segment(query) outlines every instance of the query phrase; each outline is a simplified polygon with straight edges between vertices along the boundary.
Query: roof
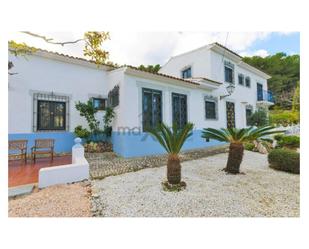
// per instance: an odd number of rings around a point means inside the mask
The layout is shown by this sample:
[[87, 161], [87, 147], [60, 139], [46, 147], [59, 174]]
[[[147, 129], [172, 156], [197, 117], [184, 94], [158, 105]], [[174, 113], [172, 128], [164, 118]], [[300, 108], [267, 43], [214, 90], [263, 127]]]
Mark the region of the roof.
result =
[[229, 49], [221, 44], [217, 42], [213, 43], [209, 45], [216, 45], [222, 48], [235, 55], [242, 59], [243, 57], [238, 54], [235, 52]]
[[[197, 85], [195, 86], [201, 85], [198, 83], [193, 81], [180, 78], [165, 74], [160, 73], [150, 72], [143, 70], [137, 68], [137, 67], [130, 65], [120, 66], [118, 67], [105, 63], [100, 64], [100, 65], [108, 67], [112, 70], [125, 67], [133, 69], [137, 71], [143, 72], [147, 74], [150, 74], [159, 76], [174, 80], [180, 81], [193, 85]], [[85, 58], [77, 57], [65, 54], [47, 50], [38, 48], [33, 48], [37, 51], [33, 53], [46, 53], [74, 60], [76, 60], [80, 61], [97, 65], [95, 61], [86, 59]], [[219, 84], [223, 84], [222, 83], [209, 79], [205, 78], [204, 79], [213, 83]]]
[[[126, 67], [139, 71], [144, 72], [150, 74], [161, 76], [167, 78], [181, 81], [191, 84], [196, 85], [200, 85], [200, 84], [192, 80], [195, 78], [191, 78], [193, 79], [191, 80], [175, 77], [170, 75], [159, 73], [150, 72], [138, 69], [137, 67], [131, 66], [130, 65]], [[203, 78], [204, 80], [220, 85], [218, 84], [222, 84], [221, 82], [215, 81], [207, 78]]]

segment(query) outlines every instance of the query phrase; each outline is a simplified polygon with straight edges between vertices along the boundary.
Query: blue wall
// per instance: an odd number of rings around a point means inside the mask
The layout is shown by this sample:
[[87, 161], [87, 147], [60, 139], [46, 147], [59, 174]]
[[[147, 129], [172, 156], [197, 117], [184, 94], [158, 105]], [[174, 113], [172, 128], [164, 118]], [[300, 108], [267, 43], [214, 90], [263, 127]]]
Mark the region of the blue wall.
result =
[[[118, 154], [124, 157], [135, 157], [139, 156], [165, 154], [166, 152], [156, 140], [150, 135], [146, 133], [135, 133], [113, 132], [112, 138], [113, 146], [114, 151]], [[211, 140], [208, 142], [201, 138], [201, 130], [195, 130], [192, 135], [185, 143], [183, 147], [182, 151], [192, 149], [205, 148], [222, 144], [225, 144], [214, 140]]]
[[34, 146], [34, 140], [37, 139], [55, 139], [55, 151], [56, 153], [65, 152], [71, 153], [72, 149], [72, 147], [74, 144], [74, 137], [75, 139], [74, 133], [70, 132], [45, 132], [39, 133], [27, 133], [9, 134], [8, 137], [9, 140], [17, 140], [24, 139], [28, 140], [28, 153], [31, 153], [31, 147]]
[[[146, 133], [123, 133], [113, 132], [112, 136], [113, 150], [119, 155], [125, 157], [133, 157], [151, 155], [158, 155], [166, 153], [159, 143], [150, 135]], [[29, 133], [9, 134], [7, 139], [11, 140], [28, 139], [28, 153], [31, 153], [30, 149], [34, 144], [34, 139], [39, 139], [50, 138], [55, 139], [55, 152], [58, 153], [64, 152], [71, 153], [72, 146], [74, 145], [74, 133], [70, 132], [46, 132], [42, 133]], [[185, 143], [183, 147], [182, 151], [192, 149], [205, 148], [222, 144], [224, 144], [214, 140], [211, 140], [208, 142], [201, 138], [201, 130], [195, 130], [192, 136]]]

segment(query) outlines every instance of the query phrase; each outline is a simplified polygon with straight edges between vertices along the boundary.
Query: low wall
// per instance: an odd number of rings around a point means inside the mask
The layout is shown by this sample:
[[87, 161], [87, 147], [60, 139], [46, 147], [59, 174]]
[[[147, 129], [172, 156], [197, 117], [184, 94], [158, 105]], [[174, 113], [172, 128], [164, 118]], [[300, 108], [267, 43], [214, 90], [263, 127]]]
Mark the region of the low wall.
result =
[[43, 188], [54, 185], [61, 184], [71, 183], [80, 181], [85, 180], [89, 178], [89, 165], [88, 161], [84, 158], [84, 148], [80, 143], [81, 141], [78, 137], [74, 140], [76, 144], [72, 147], [72, 164], [51, 167], [45, 168], [40, 169], [39, 174], [39, 188]]

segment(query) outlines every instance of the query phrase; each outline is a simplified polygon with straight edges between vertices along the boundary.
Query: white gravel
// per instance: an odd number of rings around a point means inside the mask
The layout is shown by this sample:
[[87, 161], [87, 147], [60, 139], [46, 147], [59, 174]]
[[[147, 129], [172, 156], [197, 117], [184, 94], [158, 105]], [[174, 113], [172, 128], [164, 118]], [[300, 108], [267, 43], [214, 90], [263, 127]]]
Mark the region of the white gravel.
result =
[[206, 158], [182, 163], [182, 178], [187, 184], [186, 190], [179, 192], [166, 192], [162, 190], [161, 183], [166, 177], [166, 167], [146, 169], [121, 175], [108, 177], [102, 180], [93, 181], [92, 190], [95, 197], [92, 201], [93, 210], [98, 210], [102, 216], [135, 217], [139, 216], [150, 217], [299, 217], [299, 175], [276, 171], [268, 167], [267, 156], [257, 153], [246, 151], [241, 169], [246, 174], [236, 175], [228, 175], [220, 170], [226, 165], [227, 154], [220, 154]]

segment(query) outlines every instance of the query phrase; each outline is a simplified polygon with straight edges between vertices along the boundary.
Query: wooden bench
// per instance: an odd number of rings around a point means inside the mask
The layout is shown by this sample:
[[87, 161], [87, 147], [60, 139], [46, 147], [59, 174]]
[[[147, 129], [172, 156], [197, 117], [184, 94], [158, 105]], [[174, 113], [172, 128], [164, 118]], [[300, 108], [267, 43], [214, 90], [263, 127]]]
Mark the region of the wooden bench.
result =
[[31, 149], [31, 157], [33, 162], [35, 163], [36, 157], [36, 155], [49, 154], [51, 158], [51, 161], [53, 161], [54, 151], [54, 139], [37, 139], [35, 140], [35, 144]]
[[[9, 156], [10, 157], [14, 156], [19, 156], [21, 160], [21, 162], [27, 163], [27, 144], [28, 140], [10, 140], [8, 144]], [[19, 151], [19, 153], [10, 153], [10, 151]]]

